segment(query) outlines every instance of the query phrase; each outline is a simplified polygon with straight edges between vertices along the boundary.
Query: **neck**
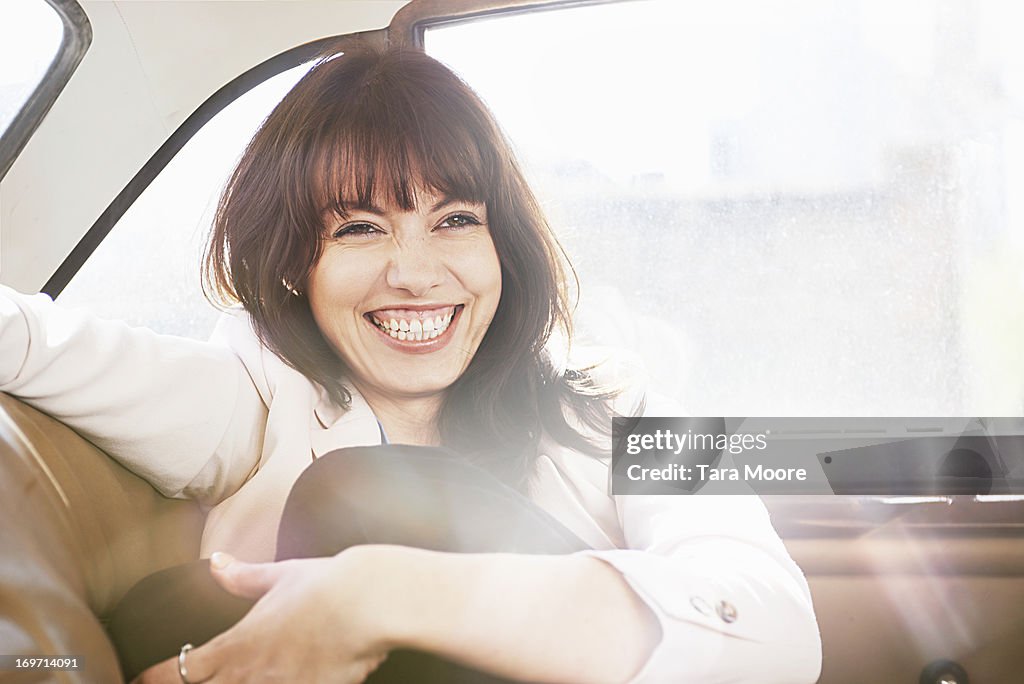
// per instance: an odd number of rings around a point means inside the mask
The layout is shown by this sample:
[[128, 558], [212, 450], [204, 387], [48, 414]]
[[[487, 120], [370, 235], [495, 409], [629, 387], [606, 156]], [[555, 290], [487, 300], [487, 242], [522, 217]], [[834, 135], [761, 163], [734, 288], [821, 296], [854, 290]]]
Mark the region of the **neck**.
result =
[[430, 446], [440, 445], [440, 437], [437, 425], [437, 419], [441, 408], [442, 396], [432, 395], [421, 397], [392, 397], [379, 394], [357, 387], [383, 427], [390, 443]]

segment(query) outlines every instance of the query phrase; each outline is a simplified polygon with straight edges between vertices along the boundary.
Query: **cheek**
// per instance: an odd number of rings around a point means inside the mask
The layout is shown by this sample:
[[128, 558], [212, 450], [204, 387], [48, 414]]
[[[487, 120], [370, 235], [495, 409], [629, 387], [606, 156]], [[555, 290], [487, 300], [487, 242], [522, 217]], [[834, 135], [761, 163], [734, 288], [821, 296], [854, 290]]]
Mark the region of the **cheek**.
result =
[[330, 331], [343, 321], [347, 321], [365, 294], [365, 288], [361, 285], [370, 282], [370, 274], [362, 272], [366, 270], [367, 260], [351, 259], [342, 254], [329, 252], [325, 253], [311, 271], [308, 283], [308, 293], [311, 309], [318, 326], [331, 338]]
[[482, 302], [486, 302], [492, 310], [496, 307], [501, 294], [502, 287], [501, 264], [494, 247], [490, 245], [489, 249], [480, 250], [475, 259], [466, 262], [465, 275], [467, 286]]

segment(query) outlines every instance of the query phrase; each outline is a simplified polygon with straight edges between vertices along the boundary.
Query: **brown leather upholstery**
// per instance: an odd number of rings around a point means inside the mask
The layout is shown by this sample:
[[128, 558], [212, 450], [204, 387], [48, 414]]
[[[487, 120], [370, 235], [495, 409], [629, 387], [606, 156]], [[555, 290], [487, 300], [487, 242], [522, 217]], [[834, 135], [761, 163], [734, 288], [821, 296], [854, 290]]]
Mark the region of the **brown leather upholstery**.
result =
[[46, 681], [71, 682], [115, 682], [121, 679], [116, 656], [101, 623], [133, 583], [156, 570], [197, 558], [204, 514], [194, 502], [167, 499], [63, 424], [6, 395], [0, 394], [0, 645], [4, 654], [84, 655], [84, 670], [48, 673]]

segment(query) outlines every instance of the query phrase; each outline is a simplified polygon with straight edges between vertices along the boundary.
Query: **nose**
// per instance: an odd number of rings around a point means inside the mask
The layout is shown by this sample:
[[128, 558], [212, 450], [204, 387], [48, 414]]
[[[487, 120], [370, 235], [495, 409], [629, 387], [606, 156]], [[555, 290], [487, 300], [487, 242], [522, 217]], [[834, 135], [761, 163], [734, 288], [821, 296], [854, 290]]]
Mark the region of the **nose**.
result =
[[445, 269], [441, 256], [435, 252], [426, 240], [417, 240], [413, 242], [396, 245], [386, 273], [387, 284], [392, 288], [405, 290], [417, 297], [425, 295], [434, 287], [442, 284]]

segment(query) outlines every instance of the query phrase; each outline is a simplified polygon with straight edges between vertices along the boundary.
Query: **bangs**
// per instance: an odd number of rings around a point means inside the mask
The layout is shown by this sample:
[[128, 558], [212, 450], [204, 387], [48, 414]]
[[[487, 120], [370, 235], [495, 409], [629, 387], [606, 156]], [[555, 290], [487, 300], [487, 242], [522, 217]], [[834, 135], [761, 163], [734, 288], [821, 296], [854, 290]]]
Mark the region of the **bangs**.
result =
[[491, 119], [482, 113], [470, 92], [436, 89], [405, 74], [402, 79], [389, 79], [385, 72], [368, 77], [356, 96], [339, 97], [333, 106], [327, 106], [310, 153], [312, 181], [307, 187], [318, 188], [317, 204], [322, 212], [331, 211], [342, 216], [355, 209], [390, 208], [408, 211], [416, 209], [416, 196], [429, 193], [455, 200], [487, 203], [488, 189], [495, 187], [498, 152], [487, 145], [496, 131]]

